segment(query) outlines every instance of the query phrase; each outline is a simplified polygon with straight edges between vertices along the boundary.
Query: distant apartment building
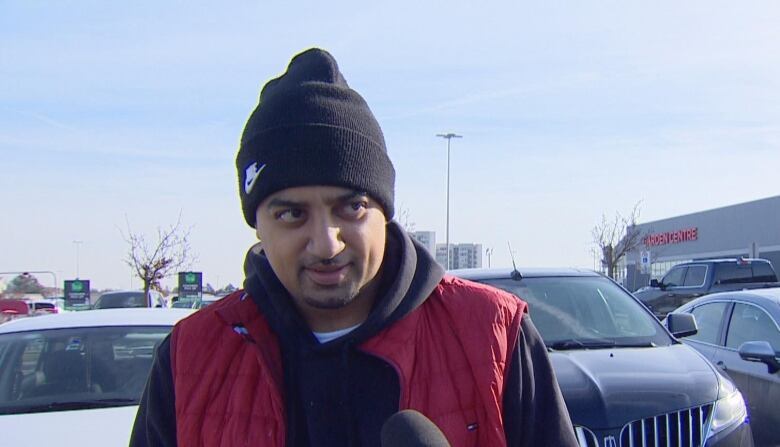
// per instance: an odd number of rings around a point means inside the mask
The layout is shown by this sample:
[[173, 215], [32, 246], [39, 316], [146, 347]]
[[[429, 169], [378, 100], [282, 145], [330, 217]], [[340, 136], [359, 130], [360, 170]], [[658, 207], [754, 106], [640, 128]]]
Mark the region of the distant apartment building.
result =
[[410, 236], [424, 246], [432, 255], [436, 253], [436, 237], [434, 231], [414, 231], [409, 233]]
[[[450, 264], [449, 269], [478, 268], [482, 267], [482, 244], [462, 243], [460, 244], [450, 244]], [[436, 258], [437, 262], [446, 267], [447, 259], [447, 249], [446, 244], [436, 244]]]
[[[467, 268], [478, 268], [482, 267], [482, 244], [463, 243], [461, 244], [450, 244], [450, 269]], [[446, 244], [436, 244], [436, 233], [433, 231], [413, 231], [408, 234], [427, 249], [435, 258], [437, 262], [446, 268], [447, 258]]]

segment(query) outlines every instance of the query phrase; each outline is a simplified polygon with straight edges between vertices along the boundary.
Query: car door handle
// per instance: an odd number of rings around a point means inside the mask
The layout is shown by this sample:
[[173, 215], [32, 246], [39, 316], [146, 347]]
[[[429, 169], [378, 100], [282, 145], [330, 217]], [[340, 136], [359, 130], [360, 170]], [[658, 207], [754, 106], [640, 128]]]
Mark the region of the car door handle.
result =
[[719, 361], [715, 364], [723, 370], [725, 371], [728, 369], [723, 361]]

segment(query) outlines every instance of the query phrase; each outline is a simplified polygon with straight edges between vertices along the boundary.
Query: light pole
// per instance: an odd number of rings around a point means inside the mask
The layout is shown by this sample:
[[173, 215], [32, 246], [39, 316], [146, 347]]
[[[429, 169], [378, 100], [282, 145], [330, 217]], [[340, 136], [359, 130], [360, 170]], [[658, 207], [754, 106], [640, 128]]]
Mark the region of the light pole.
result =
[[79, 240], [74, 240], [72, 241], [76, 248], [76, 279], [79, 279], [79, 248], [82, 243], [83, 245], [83, 241]]
[[452, 138], [462, 138], [462, 136], [450, 132], [446, 134], [437, 134], [437, 137], [439, 137], [447, 139], [447, 179], [446, 202], [446, 268], [450, 269], [450, 255], [449, 232], [449, 213], [450, 201], [449, 197], [450, 187], [450, 144]]

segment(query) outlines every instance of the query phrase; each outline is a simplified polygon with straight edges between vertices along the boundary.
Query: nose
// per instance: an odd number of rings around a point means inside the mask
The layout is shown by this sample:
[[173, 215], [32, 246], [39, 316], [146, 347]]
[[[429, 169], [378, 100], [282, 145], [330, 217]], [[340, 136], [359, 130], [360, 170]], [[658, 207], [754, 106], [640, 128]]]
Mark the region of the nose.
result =
[[307, 246], [307, 251], [318, 258], [324, 260], [332, 259], [336, 256], [344, 249], [345, 245], [342, 236], [340, 227], [327, 218], [313, 219], [312, 225], [312, 229]]

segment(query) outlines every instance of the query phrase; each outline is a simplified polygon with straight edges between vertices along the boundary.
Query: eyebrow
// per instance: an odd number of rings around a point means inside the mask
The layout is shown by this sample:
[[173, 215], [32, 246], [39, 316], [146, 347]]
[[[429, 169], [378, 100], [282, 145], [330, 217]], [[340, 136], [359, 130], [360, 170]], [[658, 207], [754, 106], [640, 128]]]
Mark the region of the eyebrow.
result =
[[[266, 207], [268, 209], [280, 207], [293, 208], [302, 208], [306, 206], [306, 202], [292, 200], [277, 197], [270, 200]], [[368, 197], [368, 193], [361, 191], [350, 191], [350, 192], [331, 198], [326, 199], [326, 203], [331, 204], [348, 201], [358, 197]]]

